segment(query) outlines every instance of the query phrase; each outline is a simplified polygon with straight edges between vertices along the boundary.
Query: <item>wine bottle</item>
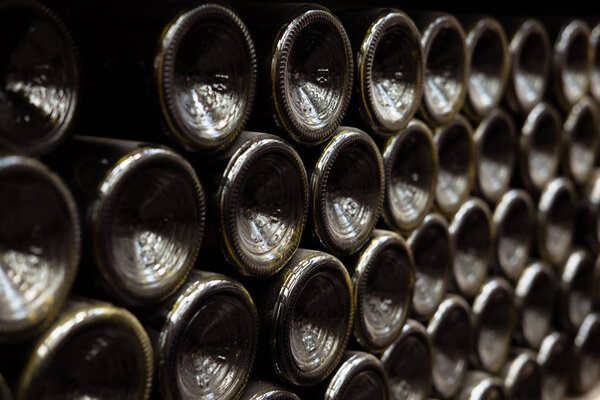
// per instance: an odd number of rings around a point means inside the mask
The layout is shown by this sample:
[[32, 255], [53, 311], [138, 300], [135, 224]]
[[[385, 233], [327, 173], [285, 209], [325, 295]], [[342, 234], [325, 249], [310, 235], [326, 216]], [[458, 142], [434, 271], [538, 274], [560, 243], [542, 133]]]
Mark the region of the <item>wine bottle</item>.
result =
[[553, 94], [560, 107], [567, 111], [589, 92], [591, 64], [592, 59], [589, 42], [590, 29], [587, 23], [582, 20], [576, 19], [566, 22], [562, 21], [548, 20], [546, 24], [553, 35], [552, 82]]
[[318, 398], [322, 398], [325, 400], [341, 400], [345, 399], [362, 400], [389, 400], [388, 384], [382, 363], [378, 358], [371, 354], [358, 351], [346, 351], [344, 354], [337, 367], [326, 382], [324, 388], [319, 388]]
[[294, 393], [280, 386], [266, 381], [256, 380], [250, 380], [239, 398], [241, 400], [300, 400], [300, 398]]
[[595, 276], [596, 272], [595, 267], [595, 258], [589, 251], [579, 248], [575, 248], [569, 255], [562, 268], [560, 280], [559, 300], [557, 310], [559, 324], [568, 332], [575, 333], [587, 315], [593, 311], [594, 292]]
[[448, 295], [441, 303], [429, 322], [427, 328], [427, 332], [431, 340], [433, 351], [432, 381], [434, 391], [442, 397], [446, 398], [454, 396], [462, 385], [469, 363], [469, 354], [472, 343], [472, 332], [471, 311], [469, 306], [464, 299], [455, 295]]
[[507, 400], [542, 400], [542, 371], [534, 356], [527, 351], [514, 350], [511, 354], [510, 358], [505, 365], [502, 371]]
[[432, 364], [433, 364], [431, 343], [426, 330], [420, 322], [408, 318], [402, 329], [401, 333], [391, 345], [381, 354], [381, 359], [388, 381], [390, 399], [395, 400], [411, 399], [420, 400], [426, 399], [430, 391]]
[[504, 21], [506, 26], [510, 26], [507, 30], [509, 41], [508, 49], [510, 56], [510, 71], [506, 94], [507, 103], [512, 111], [522, 114], [529, 114], [535, 106], [543, 100], [550, 76], [552, 57], [552, 48], [548, 32], [543, 24], [537, 19], [530, 18], [522, 20]]
[[0, 273], [3, 282], [0, 297], [0, 342], [22, 341], [40, 333], [56, 315], [67, 297], [75, 278], [80, 256], [80, 220], [72, 195], [60, 178], [39, 161], [23, 156], [6, 156], [0, 156], [0, 204], [3, 210], [0, 228], [0, 241], [2, 245], [0, 252]]
[[471, 359], [474, 365], [485, 371], [496, 374], [500, 372], [508, 356], [515, 322], [515, 310], [513, 304], [513, 289], [509, 282], [503, 278], [495, 277], [489, 279], [480, 289], [472, 304], [473, 324], [473, 331]]
[[319, 251], [299, 249], [279, 273], [256, 288], [254, 297], [257, 303], [262, 328], [262, 349], [263, 374], [268, 369], [275, 373], [279, 378], [296, 385], [307, 386], [316, 384], [324, 380], [333, 370], [341, 358], [350, 335], [354, 311], [352, 301], [352, 286], [349, 274], [344, 266], [337, 258]]
[[466, 68], [468, 72], [467, 79], [465, 105], [465, 112], [472, 119], [479, 120], [489, 114], [502, 100], [509, 74], [509, 65], [508, 42], [503, 26], [495, 19], [487, 16], [473, 17], [464, 16], [461, 20], [466, 33], [465, 39], [467, 59]]
[[517, 313], [517, 319], [515, 333], [518, 342], [532, 349], [539, 349], [542, 342], [551, 329], [558, 289], [557, 277], [550, 265], [543, 261], [532, 261], [523, 271], [515, 286], [514, 295], [514, 302]]
[[569, 386], [569, 381], [573, 360], [572, 358], [573, 346], [572, 340], [564, 333], [554, 331], [545, 337], [541, 343], [539, 351], [537, 355], [537, 361], [541, 368], [542, 374], [542, 396], [543, 400], [559, 400], [564, 398]]
[[548, 182], [556, 176], [560, 163], [562, 144], [562, 120], [558, 110], [547, 102], [541, 102], [534, 106], [527, 115], [520, 131], [519, 147], [520, 153], [519, 161], [520, 183], [531, 193], [540, 193]]
[[598, 378], [600, 374], [600, 314], [595, 313], [587, 315], [577, 332], [574, 342], [574, 356], [572, 365], [573, 369], [571, 372], [571, 386], [575, 392], [580, 393], [587, 391], [598, 382]]
[[310, 177], [311, 197], [311, 227], [313, 235], [317, 242], [333, 255], [346, 255], [355, 253], [366, 243], [375, 226], [381, 211], [384, 192], [384, 174], [382, 157], [373, 139], [364, 132], [356, 128], [339, 127], [330, 141], [323, 147], [311, 152], [304, 160]]
[[386, 180], [382, 214], [387, 225], [397, 231], [405, 233], [411, 231], [421, 223], [430, 209], [433, 202], [438, 170], [438, 164], [437, 153], [430, 129], [421, 120], [414, 119], [409, 122], [406, 128], [389, 138], [382, 150], [383, 162]]
[[504, 194], [497, 204], [492, 217], [495, 231], [495, 258], [498, 272], [513, 281], [517, 280], [525, 267], [529, 257], [535, 234], [535, 206], [529, 194], [525, 190], [513, 189]]
[[515, 125], [511, 115], [499, 108], [495, 108], [487, 113], [485, 117], [478, 125], [473, 135], [474, 149], [475, 188], [477, 194], [490, 203], [495, 203], [509, 189], [517, 155]]
[[463, 385], [459, 391], [456, 397], [457, 400], [505, 400], [505, 392], [502, 380], [483, 371], [472, 370], [466, 373]]
[[477, 198], [471, 198], [463, 204], [455, 214], [449, 227], [449, 231], [454, 245], [451, 273], [453, 289], [467, 298], [472, 298], [477, 292], [486, 279], [489, 267], [492, 260], [494, 239], [491, 211], [485, 202]]
[[359, 119], [375, 135], [392, 135], [405, 128], [417, 110], [421, 101], [423, 86], [423, 59], [419, 32], [413, 21], [403, 12], [394, 8], [374, 8], [362, 9], [358, 8], [341, 11], [337, 13], [346, 27], [353, 47], [356, 52], [356, 93], [350, 107], [351, 112], [347, 117], [348, 123], [355, 126]]
[[572, 107], [564, 124], [563, 133], [563, 141], [564, 145], [562, 162], [564, 172], [568, 174], [575, 184], [582, 185], [586, 183], [591, 177], [595, 164], [598, 148], [600, 144], [599, 128], [600, 124], [600, 110], [593, 100], [589, 97], [585, 96]]
[[156, 359], [156, 385], [161, 399], [194, 399], [202, 397], [219, 399], [234, 398], [238, 396], [244, 387], [249, 376], [256, 354], [258, 334], [258, 314], [253, 301], [246, 289], [238, 282], [226, 276], [204, 271], [194, 270], [179, 291], [157, 307], [148, 313], [146, 327], [152, 340]]
[[596, 102], [600, 102], [600, 24], [596, 24], [591, 30], [589, 39], [590, 43], [590, 49], [592, 53], [592, 59], [590, 77], [590, 92], [592, 96]]
[[[207, 189], [209, 204], [208, 237], [207, 250], [220, 247], [225, 258], [235, 273], [245, 277], [263, 278], [275, 274], [292, 256], [298, 247], [307, 217], [309, 197], [307, 174], [300, 156], [287, 142], [271, 134], [243, 131], [230, 147], [216, 158], [207, 163], [204, 156], [193, 157], [191, 161], [204, 178], [203, 183]], [[209, 250], [206, 258], [214, 259]]]
[[348, 36], [339, 19], [323, 6], [303, 3], [290, 4], [271, 4], [261, 7], [240, 4], [236, 8], [248, 23], [251, 34], [255, 40], [259, 66], [257, 101], [261, 106], [254, 109], [249, 128], [256, 130], [276, 130], [297, 143], [311, 147], [327, 140], [339, 126], [346, 112], [351, 97], [354, 74], [353, 54]]
[[81, 87], [81, 69], [78, 51], [70, 32], [57, 14], [37, 1], [23, 0], [3, 1], [0, 7], [0, 29], [3, 44], [0, 50], [0, 57], [3, 72], [0, 81], [0, 148], [6, 151], [35, 156], [49, 153], [58, 147], [66, 138], [70, 132], [78, 113]]
[[412, 232], [407, 241], [412, 253], [415, 264], [415, 286], [412, 299], [412, 314], [419, 319], [427, 319], [433, 314], [444, 297], [449, 283], [453, 253], [453, 244], [446, 220], [438, 214], [428, 214], [420, 226]]
[[56, 321], [35, 343], [21, 376], [15, 393], [17, 399], [68, 398], [84, 398], [121, 400], [138, 399], [149, 399], [153, 373], [153, 357], [150, 341], [142, 326], [134, 316], [124, 309], [108, 304], [80, 298], [71, 298], [65, 305]]
[[546, 186], [541, 194], [538, 202], [537, 221], [537, 250], [541, 257], [553, 265], [559, 265], [565, 260], [569, 253], [572, 245], [575, 231], [576, 193], [575, 189], [571, 181], [563, 177], [559, 177], [549, 182]]
[[424, 82], [423, 97], [420, 110], [424, 117], [430, 125], [443, 125], [449, 123], [456, 115], [463, 106], [467, 89], [467, 77], [468, 69], [467, 50], [465, 40], [465, 34], [461, 25], [455, 17], [449, 14], [437, 13], [425, 13], [416, 15], [414, 19], [421, 32], [421, 42], [423, 51], [424, 67]]
[[468, 199], [474, 180], [474, 149], [472, 128], [468, 121], [459, 114], [449, 122], [435, 131], [434, 140], [436, 146], [438, 162], [438, 173], [435, 192], [435, 206], [442, 214], [449, 216], [455, 213], [463, 202]]
[[[214, 153], [228, 146], [243, 129], [253, 104], [257, 75], [257, 61], [253, 42], [245, 25], [240, 18], [231, 8], [217, 3], [187, 1], [132, 0], [125, 4], [116, 0], [90, 1], [70, 18], [82, 47], [82, 57], [86, 73], [86, 95], [83, 101], [81, 130], [95, 135], [137, 140], [163, 142], [167, 139], [178, 147], [195, 152]], [[120, 130], [114, 130], [115, 121], [119, 121]]]
[[87, 295], [99, 285], [113, 298], [119, 302], [131, 306], [145, 305], [159, 302], [174, 292], [183, 282], [195, 262], [203, 237], [206, 201], [203, 189], [191, 165], [181, 156], [168, 148], [146, 143], [111, 139], [76, 136], [57, 153], [47, 159], [60, 173], [73, 192], [84, 220], [87, 243], [84, 254], [85, 268], [94, 268], [94, 274], [85, 269], [78, 275], [81, 294]]
[[401, 331], [410, 310], [410, 305], [413, 294], [415, 278], [415, 267], [411, 251], [402, 237], [395, 233], [383, 230], [375, 230], [370, 240], [356, 256], [348, 260], [345, 264], [350, 271], [353, 285], [353, 298], [355, 313], [353, 328], [354, 337], [363, 349], [372, 352], [380, 352], [390, 345]]

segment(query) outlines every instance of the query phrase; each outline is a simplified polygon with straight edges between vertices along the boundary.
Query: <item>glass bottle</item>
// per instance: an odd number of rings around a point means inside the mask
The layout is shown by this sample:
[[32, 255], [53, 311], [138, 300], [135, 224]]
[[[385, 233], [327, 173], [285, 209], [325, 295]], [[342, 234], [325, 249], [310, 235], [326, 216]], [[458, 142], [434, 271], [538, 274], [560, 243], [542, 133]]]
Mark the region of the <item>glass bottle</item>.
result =
[[395, 400], [413, 399], [418, 400], [426, 400], [429, 394], [431, 383], [431, 375], [433, 360], [431, 343], [426, 330], [421, 323], [415, 320], [408, 319], [403, 327], [401, 332], [394, 342], [382, 353], [381, 358], [388, 380], [390, 399]]
[[490, 203], [495, 203], [505, 193], [509, 190], [517, 156], [515, 125], [511, 115], [499, 108], [493, 108], [479, 124], [473, 134], [474, 150], [474, 161], [475, 177], [474, 186], [476, 193]]
[[486, 279], [493, 254], [494, 235], [491, 212], [487, 204], [480, 199], [474, 197], [465, 202], [455, 214], [449, 227], [450, 233], [454, 247], [451, 274], [453, 288], [467, 298], [473, 298]]
[[352, 91], [354, 75], [353, 54], [349, 38], [340, 20], [328, 9], [317, 4], [301, 3], [295, 4], [287, 3], [260, 7], [240, 4], [237, 8], [249, 25], [250, 32], [255, 40], [259, 66], [259, 83], [257, 93], [257, 103], [261, 107], [255, 107], [249, 128], [255, 130], [279, 131], [296, 143], [306, 146], [313, 146], [328, 140], [340, 124], [348, 107]]
[[80, 219], [73, 197], [63, 181], [42, 163], [29, 157], [4, 155], [0, 157], [0, 205], [2, 210], [0, 228], [0, 275], [2, 279], [0, 294], [0, 342], [23, 341], [43, 331], [60, 310], [74, 282], [80, 257], [81, 237]]
[[421, 32], [421, 39], [424, 63], [424, 82], [423, 97], [420, 110], [424, 117], [430, 125], [443, 125], [449, 123], [456, 115], [463, 106], [467, 89], [468, 58], [464, 32], [461, 25], [455, 17], [449, 14], [439, 13], [424, 13], [415, 15], [414, 19]]
[[146, 143], [113, 139], [76, 136], [58, 152], [49, 157], [49, 163], [55, 167], [72, 190], [84, 221], [87, 244], [84, 255], [85, 267], [78, 276], [78, 285], [85, 296], [99, 284], [111, 297], [126, 305], [137, 306], [157, 303], [172, 294], [183, 282], [194, 264], [202, 242], [206, 215], [206, 201], [204, 191], [191, 165], [180, 155], [165, 147]]
[[559, 169], [562, 146], [562, 119], [557, 109], [549, 103], [541, 102], [534, 106], [527, 115], [520, 131], [519, 146], [520, 154], [519, 161], [520, 173], [519, 180], [528, 191], [536, 194], [542, 191], [546, 184], [555, 177]]
[[495, 258], [498, 271], [512, 281], [518, 280], [529, 259], [535, 232], [535, 206], [530, 196], [525, 190], [513, 189], [504, 194], [497, 204], [493, 214], [493, 220], [495, 235]]
[[100, 400], [119, 400], [140, 399], [145, 400], [149, 398], [153, 373], [153, 357], [150, 341], [141, 324], [130, 312], [110, 304], [79, 298], [71, 298], [48, 330], [37, 340], [21, 375], [16, 392], [16, 397], [20, 399], [64, 398], [92, 398]]
[[383, 230], [375, 230], [370, 240], [357, 256], [350, 259], [345, 263], [351, 274], [353, 286], [353, 299], [355, 310], [353, 329], [354, 337], [363, 349], [372, 352], [380, 352], [391, 344], [400, 332], [410, 311], [410, 305], [414, 289], [415, 275], [415, 267], [411, 251], [403, 238], [395, 233]]
[[279, 378], [296, 385], [309, 386], [323, 381], [333, 370], [341, 358], [350, 335], [354, 310], [352, 302], [352, 286], [349, 274], [344, 266], [337, 258], [319, 251], [299, 249], [280, 272], [255, 289], [254, 297], [257, 303], [262, 328], [262, 350], [263, 374], [268, 369], [275, 373]]
[[281, 269], [298, 248], [306, 224], [309, 202], [309, 183], [303, 162], [295, 149], [282, 139], [274, 135], [256, 132], [245, 131], [217, 158], [206, 162], [205, 157], [198, 156], [190, 159], [203, 178], [209, 201], [207, 250], [220, 247], [223, 255], [235, 273], [244, 277], [263, 278], [271, 276]]
[[193, 270], [187, 280], [178, 292], [149, 312], [144, 322], [153, 342], [156, 361], [156, 385], [162, 399], [187, 399], [208, 398], [221, 399], [234, 398], [241, 393], [250, 374], [256, 353], [258, 336], [258, 316], [254, 302], [245, 288], [235, 280], [223, 275], [205, 271]]
[[438, 168], [437, 153], [431, 132], [427, 125], [417, 119], [412, 119], [404, 129], [389, 138], [382, 150], [382, 155], [386, 181], [382, 215], [387, 225], [397, 231], [405, 233], [417, 227], [423, 220], [433, 204]]
[[53, 11], [37, 1], [21, 0], [3, 1], [0, 7], [0, 34], [3, 38], [0, 50], [1, 69], [0, 82], [0, 147], [6, 151], [35, 156], [49, 153], [58, 147], [70, 133], [79, 110], [81, 83], [81, 68], [79, 54], [70, 32], [60, 17]]
[[434, 141], [436, 146], [438, 163], [438, 175], [436, 180], [435, 199], [435, 206], [442, 214], [449, 216], [455, 213], [463, 202], [468, 199], [474, 180], [474, 148], [472, 127], [465, 117], [458, 115], [434, 132]]
[[499, 104], [502, 99], [509, 75], [509, 59], [507, 38], [503, 26], [494, 18], [487, 16], [466, 16], [461, 19], [466, 35], [465, 39], [467, 58], [467, 83], [465, 103], [465, 112], [473, 119], [480, 120]]
[[356, 128], [340, 127], [335, 132], [330, 141], [322, 148], [316, 149], [308, 156], [303, 158], [310, 178], [311, 196], [311, 224], [313, 235], [317, 242], [333, 255], [346, 255], [355, 253], [366, 243], [375, 226], [381, 211], [384, 193], [384, 173], [382, 157], [373, 139], [364, 132]]
[[533, 349], [539, 349], [542, 342], [551, 329], [554, 315], [556, 297], [558, 293], [558, 284], [556, 275], [550, 265], [543, 261], [532, 261], [523, 271], [515, 286], [514, 295], [514, 302], [517, 313], [517, 320], [515, 334], [517, 341]]
[[472, 330], [471, 311], [469, 306], [464, 299], [455, 295], [448, 295], [440, 304], [428, 323], [427, 330], [433, 349], [432, 382], [434, 391], [444, 398], [454, 396], [460, 388], [462, 384], [469, 365], [469, 354], [472, 343]]
[[412, 314], [419, 319], [426, 319], [433, 314], [442, 300], [448, 287], [453, 259], [453, 244], [446, 220], [438, 214], [429, 214], [420, 226], [412, 232], [407, 241], [412, 253], [415, 264], [415, 286], [412, 299]]

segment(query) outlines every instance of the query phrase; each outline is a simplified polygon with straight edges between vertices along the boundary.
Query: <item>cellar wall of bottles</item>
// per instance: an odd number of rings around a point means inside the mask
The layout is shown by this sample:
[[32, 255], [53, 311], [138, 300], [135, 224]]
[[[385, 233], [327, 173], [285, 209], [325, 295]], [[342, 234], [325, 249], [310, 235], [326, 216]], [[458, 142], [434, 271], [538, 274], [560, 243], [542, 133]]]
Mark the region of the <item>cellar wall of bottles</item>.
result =
[[473, 13], [459, 7], [421, 12], [395, 4], [219, 3], [192, 1], [61, 1], [3, 0], [0, 9], [0, 400], [27, 399], [253, 399], [368, 399], [551, 400], [589, 395], [600, 379], [600, 20], [591, 13]]

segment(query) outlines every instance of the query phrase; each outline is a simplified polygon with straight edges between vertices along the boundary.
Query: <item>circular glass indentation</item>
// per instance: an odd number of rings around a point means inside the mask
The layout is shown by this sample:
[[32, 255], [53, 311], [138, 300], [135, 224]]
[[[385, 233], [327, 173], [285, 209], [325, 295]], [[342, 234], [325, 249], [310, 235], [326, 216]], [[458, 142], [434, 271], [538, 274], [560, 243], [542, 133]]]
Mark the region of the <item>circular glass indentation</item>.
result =
[[543, 267], [539, 264], [533, 264], [525, 269], [515, 288], [515, 295], [520, 308], [520, 328], [526, 342], [533, 348], [537, 349], [546, 335], [550, 331], [555, 301], [555, 285], [549, 271], [549, 267]]
[[350, 313], [347, 290], [338, 277], [326, 272], [318, 272], [309, 278], [300, 288], [294, 305], [289, 334], [290, 351], [294, 364], [301, 372], [316, 376], [330, 368], [337, 360], [337, 355], [341, 352], [348, 324], [348, 317]]
[[574, 190], [570, 182], [563, 178], [559, 178], [550, 182], [544, 190], [541, 196], [538, 207], [538, 220], [539, 250], [543, 257], [545, 257], [553, 264], [559, 263], [566, 258], [571, 248], [573, 242], [575, 218], [575, 198]]
[[201, 186], [192, 168], [184, 159], [172, 152], [164, 149], [147, 147], [130, 153], [108, 173], [100, 188], [102, 194], [95, 220], [95, 250], [100, 260], [104, 278], [109, 281], [111, 289], [121, 300], [129, 304], [146, 304], [159, 301], [173, 292], [184, 280], [196, 259], [202, 239], [204, 226], [205, 201]]
[[467, 49], [470, 53], [470, 66], [468, 78], [468, 88], [467, 93], [469, 102], [476, 114], [483, 116], [499, 103], [503, 93], [506, 82], [508, 61], [506, 38], [502, 26], [495, 20], [487, 18], [479, 21], [466, 37]]
[[425, 333], [416, 332], [408, 334], [397, 341], [386, 350], [382, 357], [382, 361], [387, 374], [389, 391], [391, 399], [398, 399], [419, 400], [424, 398], [428, 395], [430, 390], [431, 370], [431, 350]]
[[249, 140], [245, 150], [235, 156], [228, 166], [225, 175], [231, 176], [228, 188], [222, 188], [221, 200], [223, 229], [229, 254], [234, 260], [236, 269], [243, 275], [256, 276], [266, 276], [274, 274], [286, 263], [298, 247], [299, 240], [304, 227], [308, 205], [308, 185], [305, 170], [296, 152], [288, 145], [276, 138], [270, 136], [260, 138], [255, 141]]
[[446, 307], [443, 302], [428, 328], [433, 348], [433, 365], [432, 372], [433, 384], [437, 391], [444, 397], [449, 397], [454, 395], [461, 385], [469, 364], [470, 339], [471, 327], [469, 311], [454, 303], [448, 303]]
[[557, 65], [562, 93], [566, 102], [570, 105], [574, 104], [583, 97], [587, 93], [589, 86], [589, 77], [591, 62], [589, 48], [589, 28], [585, 23], [576, 19], [563, 28], [557, 41], [555, 47], [555, 56], [557, 60]]
[[359, 280], [356, 289], [359, 303], [357, 316], [360, 327], [369, 347], [384, 348], [396, 337], [407, 316], [412, 294], [413, 270], [412, 261], [409, 257], [408, 249], [399, 243], [390, 243], [380, 251], [373, 249], [376, 253], [372, 257]]
[[38, 345], [36, 356], [27, 366], [19, 389], [20, 397], [42, 399], [40, 398], [73, 400], [80, 399], [116, 400], [143, 399], [148, 398], [152, 372], [152, 357], [150, 343], [142, 327], [131, 314], [104, 306], [100, 306], [76, 311], [64, 318], [47, 333]]
[[340, 400], [358, 400], [385, 399], [388, 393], [386, 386], [387, 384], [383, 375], [370, 371], [363, 371], [353, 377], [346, 388]]
[[577, 354], [577, 369], [578, 373], [575, 378], [577, 389], [581, 391], [585, 391], [592, 387], [597, 381], [600, 374], [600, 316], [597, 314], [590, 314], [583, 323], [575, 339], [575, 350]]
[[512, 55], [512, 86], [518, 107], [523, 111], [527, 112], [533, 108], [543, 98], [546, 88], [550, 65], [551, 51], [548, 34], [545, 28], [539, 21], [530, 19], [524, 22], [513, 37], [509, 48]]
[[464, 33], [460, 25], [453, 17], [446, 16], [437, 19], [429, 25], [422, 37], [425, 67], [424, 74], [424, 83], [423, 102], [428, 115], [437, 122], [442, 123], [453, 117], [462, 105], [466, 89], [466, 50]]
[[389, 13], [374, 23], [365, 41], [367, 51], [360, 72], [365, 75], [363, 91], [367, 94], [370, 104], [366, 105], [370, 113], [374, 114], [371, 122], [378, 129], [391, 132], [402, 129], [414, 114], [421, 100], [421, 88], [423, 69], [421, 48], [419, 34], [411, 20], [403, 13]]
[[450, 227], [450, 232], [453, 238], [454, 247], [453, 272], [454, 280], [460, 291], [467, 296], [473, 296], [483, 283], [487, 275], [488, 268], [492, 253], [492, 236], [491, 217], [487, 204], [474, 200], [463, 204], [457, 213]]
[[536, 361], [528, 356], [525, 358], [518, 358], [510, 365], [509, 370], [512, 374], [510, 383], [505, 380], [505, 384], [507, 387], [507, 397], [516, 400], [522, 400], [541, 399], [542, 377], [541, 369], [540, 368]]
[[542, 386], [543, 398], [549, 400], [558, 400], [563, 399], [568, 388], [570, 375], [573, 361], [572, 356], [572, 342], [565, 334], [554, 332], [546, 337], [541, 344], [537, 359], [543, 371], [542, 378]]
[[496, 255], [499, 266], [504, 274], [512, 280], [518, 279], [529, 258], [530, 249], [532, 244], [534, 232], [534, 214], [532, 202], [528, 194], [523, 191], [508, 191], [501, 199], [496, 208], [493, 218], [495, 227], [496, 249]]
[[556, 174], [558, 169], [561, 144], [562, 127], [560, 121], [560, 117], [555, 108], [545, 103], [536, 106], [530, 113], [527, 118], [522, 130], [521, 143], [521, 166], [525, 183], [531, 186], [532, 190], [537, 191], [541, 191], [544, 187]]
[[466, 199], [470, 191], [472, 183], [473, 161], [473, 145], [470, 128], [467, 122], [461, 118], [441, 128], [436, 134], [435, 140], [437, 149], [438, 161], [438, 173], [435, 194], [435, 199], [438, 206], [444, 213], [452, 214]]
[[483, 197], [490, 201], [495, 201], [508, 190], [513, 173], [515, 154], [515, 131], [514, 124], [510, 116], [501, 110], [490, 114], [479, 126], [474, 135], [474, 139], [476, 144], [476, 154], [475, 152], [476, 166], [477, 185]]
[[60, 308], [71, 287], [76, 271], [79, 258], [80, 230], [76, 207], [70, 194], [61, 181], [40, 163], [32, 159], [16, 156], [0, 158], [0, 205], [4, 211], [0, 220], [0, 329], [0, 339], [7, 340], [18, 339], [37, 328]]
[[237, 213], [237, 232], [242, 248], [253, 257], [272, 261], [281, 257], [278, 253], [279, 248], [288, 253], [287, 248], [291, 242], [291, 235], [296, 234], [299, 223], [303, 218], [303, 194], [302, 175], [297, 166], [286, 157], [279, 154], [270, 154], [262, 157], [254, 162], [249, 170], [241, 189]]
[[408, 242], [412, 252], [415, 264], [415, 287], [412, 300], [412, 308], [418, 315], [427, 316], [433, 313], [442, 300], [447, 288], [447, 277], [449, 272], [452, 255], [452, 245], [447, 226], [441, 217], [432, 218], [428, 216], [420, 227], [411, 234]]
[[0, 8], [0, 34], [3, 38], [0, 48], [0, 122], [0, 143], [6, 148], [22, 153], [37, 155], [50, 152], [64, 139], [74, 117], [79, 99], [80, 67], [74, 43], [69, 33], [58, 18], [49, 10], [36, 2], [5, 2]]
[[216, 294], [203, 301], [188, 321], [180, 337], [176, 351], [176, 383], [180, 398], [228, 398], [238, 393], [245, 383], [254, 359], [253, 346], [256, 334], [252, 315], [248, 310], [248, 305], [238, 297], [226, 294]]
[[402, 132], [397, 134], [387, 145], [383, 155], [387, 174], [387, 190], [384, 211], [384, 215], [391, 225], [403, 230], [408, 230], [417, 226], [422, 220], [428, 211], [433, 200], [437, 169], [437, 156], [430, 130], [424, 124], [413, 122]]
[[592, 311], [594, 295], [594, 283], [595, 265], [591, 255], [585, 251], [574, 251], [567, 260], [563, 271], [561, 288], [563, 299], [563, 306], [566, 313], [568, 327], [567, 325], [566, 329], [574, 330], [570, 328], [578, 329], [585, 318]]
[[278, 111], [277, 115], [284, 128], [293, 139], [301, 143], [315, 144], [326, 140], [337, 127], [346, 111], [351, 93], [353, 70], [352, 55], [348, 38], [340, 22], [330, 12], [323, 10], [309, 10], [297, 17], [287, 25], [281, 34], [276, 45], [275, 60], [272, 65], [273, 88]]
[[512, 292], [509, 284], [504, 285], [498, 280], [490, 282], [484, 286], [473, 307], [476, 312], [475, 319], [476, 329], [474, 339], [476, 343], [476, 349], [479, 361], [483, 369], [492, 372], [499, 372], [505, 362], [509, 352], [512, 333]]
[[590, 177], [593, 172], [597, 149], [600, 138], [599, 129], [599, 119], [597, 106], [588, 98], [584, 98], [574, 106], [565, 123], [564, 129], [566, 146], [566, 168], [576, 183], [585, 183]]
[[216, 151], [232, 141], [241, 130], [250, 112], [254, 95], [256, 75], [256, 58], [253, 45], [246, 27], [235, 13], [225, 7], [213, 3], [194, 8], [182, 14], [171, 24], [162, 40], [159, 56], [158, 83], [166, 118], [175, 136], [187, 147], [195, 150]]
[[314, 180], [313, 196], [317, 196], [314, 202], [315, 221], [317, 225], [317, 234], [324, 246], [334, 253], [350, 253], [355, 251], [365, 243], [373, 229], [380, 212], [383, 195], [383, 167], [381, 157], [373, 141], [364, 132], [346, 131], [335, 136], [321, 156], [314, 174], [318, 174]]

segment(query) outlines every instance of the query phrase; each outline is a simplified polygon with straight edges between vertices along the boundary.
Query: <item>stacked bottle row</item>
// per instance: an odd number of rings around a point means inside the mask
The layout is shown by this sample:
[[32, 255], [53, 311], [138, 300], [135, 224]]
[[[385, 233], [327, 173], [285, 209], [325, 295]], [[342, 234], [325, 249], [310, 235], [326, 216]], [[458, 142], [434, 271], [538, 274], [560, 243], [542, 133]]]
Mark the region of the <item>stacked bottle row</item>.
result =
[[[594, 170], [600, 129], [593, 57], [598, 35], [579, 20], [547, 27], [534, 20], [507, 19], [502, 25], [490, 17], [457, 19], [449, 14], [414, 14], [415, 21], [396, 9], [342, 10], [335, 15], [319, 5], [219, 6], [160, 2], [117, 15], [108, 6], [56, 7], [69, 29], [47, 7], [28, 1], [9, 1], [0, 6], [6, 29], [2, 145], [8, 152], [42, 156], [43, 163], [22, 155], [5, 155], [0, 161], [2, 231], [0, 316], [1, 370], [18, 398], [159, 398], [236, 398], [252, 378], [241, 398], [268, 398], [269, 393], [288, 398], [424, 398], [431, 394], [444, 397], [562, 398], [569, 385], [577, 392], [588, 390], [600, 374], [600, 315], [592, 313], [600, 285], [599, 173]], [[113, 21], [114, 29], [98, 38], [96, 21]], [[167, 139], [182, 150], [122, 138], [162, 142]], [[67, 137], [69, 130], [94, 136]], [[86, 76], [86, 91], [81, 91], [80, 76]]]

